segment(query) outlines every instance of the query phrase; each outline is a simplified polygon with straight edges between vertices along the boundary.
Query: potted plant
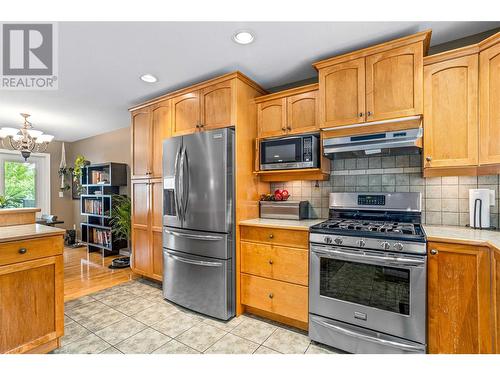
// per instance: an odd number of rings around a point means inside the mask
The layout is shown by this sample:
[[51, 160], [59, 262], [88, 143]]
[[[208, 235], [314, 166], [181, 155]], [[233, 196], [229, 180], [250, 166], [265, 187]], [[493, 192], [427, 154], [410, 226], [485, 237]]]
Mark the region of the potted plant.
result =
[[[131, 200], [129, 197], [121, 195], [112, 195], [113, 205], [111, 211], [111, 216], [110, 223], [112, 227], [111, 231], [117, 240], [126, 240], [128, 249], [129, 241], [131, 234]], [[115, 258], [109, 267], [110, 268], [124, 268], [130, 266], [130, 257]]]
[[73, 180], [75, 184], [78, 195], [80, 195], [83, 191], [83, 187], [81, 183], [81, 178], [83, 174], [83, 170], [85, 166], [90, 165], [90, 162], [82, 155], [78, 155], [75, 160], [74, 162], [74, 166], [72, 170]]

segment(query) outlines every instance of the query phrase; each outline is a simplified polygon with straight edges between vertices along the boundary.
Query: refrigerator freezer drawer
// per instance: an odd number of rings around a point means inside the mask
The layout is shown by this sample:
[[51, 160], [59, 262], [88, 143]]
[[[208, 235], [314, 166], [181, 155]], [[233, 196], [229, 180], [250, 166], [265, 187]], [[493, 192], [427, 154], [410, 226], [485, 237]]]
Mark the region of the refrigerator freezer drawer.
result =
[[227, 259], [232, 258], [232, 243], [228, 234], [211, 233], [189, 230], [180, 229], [176, 228], [164, 227], [163, 232], [163, 248], [198, 256], [222, 259]]
[[184, 254], [164, 249], [163, 254], [164, 262], [163, 293], [165, 298], [175, 303], [192, 310], [223, 320], [227, 320], [234, 316], [234, 307], [232, 271], [232, 265], [231, 260], [217, 260]]

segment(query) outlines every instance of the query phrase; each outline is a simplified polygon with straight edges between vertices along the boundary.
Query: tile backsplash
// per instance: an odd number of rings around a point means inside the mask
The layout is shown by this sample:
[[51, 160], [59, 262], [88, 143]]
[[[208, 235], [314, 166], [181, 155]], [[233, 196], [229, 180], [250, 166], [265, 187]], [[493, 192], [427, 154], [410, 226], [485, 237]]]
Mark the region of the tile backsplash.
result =
[[463, 226], [469, 224], [469, 214], [468, 191], [474, 188], [485, 188], [495, 190], [496, 205], [491, 208], [491, 225], [498, 227], [499, 223], [499, 188], [500, 180], [499, 175], [479, 176], [459, 176], [422, 178], [421, 155], [416, 154], [391, 156], [376, 156], [346, 159], [336, 159], [331, 161], [331, 175], [328, 181], [298, 181], [271, 184], [271, 189], [288, 189], [292, 200], [308, 200], [311, 205], [311, 216], [317, 218], [328, 218], [328, 197], [331, 192], [421, 192], [423, 200], [423, 223], [430, 224], [456, 225]]

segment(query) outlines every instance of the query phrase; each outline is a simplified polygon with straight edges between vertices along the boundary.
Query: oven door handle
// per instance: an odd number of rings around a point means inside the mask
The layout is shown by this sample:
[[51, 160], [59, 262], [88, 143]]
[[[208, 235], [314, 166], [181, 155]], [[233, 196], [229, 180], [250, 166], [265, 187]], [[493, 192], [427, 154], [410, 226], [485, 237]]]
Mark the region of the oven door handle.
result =
[[312, 251], [315, 253], [325, 255], [334, 258], [345, 260], [361, 260], [372, 261], [389, 265], [395, 265], [412, 267], [416, 267], [425, 265], [425, 259], [418, 259], [398, 257], [386, 257], [374, 255], [346, 253], [341, 251], [325, 249], [319, 250], [313, 248]]
[[423, 345], [412, 345], [399, 342], [391, 341], [376, 337], [364, 334], [340, 327], [317, 319], [312, 318], [314, 322], [326, 328], [334, 330], [342, 334], [358, 339], [360, 339], [387, 346], [402, 350], [416, 352], [423, 352]]

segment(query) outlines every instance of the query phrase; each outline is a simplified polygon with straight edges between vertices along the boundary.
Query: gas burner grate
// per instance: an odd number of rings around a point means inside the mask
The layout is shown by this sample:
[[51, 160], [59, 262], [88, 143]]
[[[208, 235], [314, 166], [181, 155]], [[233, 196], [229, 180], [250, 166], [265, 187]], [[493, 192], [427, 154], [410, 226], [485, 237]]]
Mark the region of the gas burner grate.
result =
[[333, 219], [321, 224], [319, 228], [328, 229], [344, 230], [365, 231], [370, 232], [391, 233], [409, 235], [415, 235], [416, 233], [415, 225], [411, 223], [405, 223], [381, 221], [352, 220], [344, 219], [339, 219], [337, 220]]

